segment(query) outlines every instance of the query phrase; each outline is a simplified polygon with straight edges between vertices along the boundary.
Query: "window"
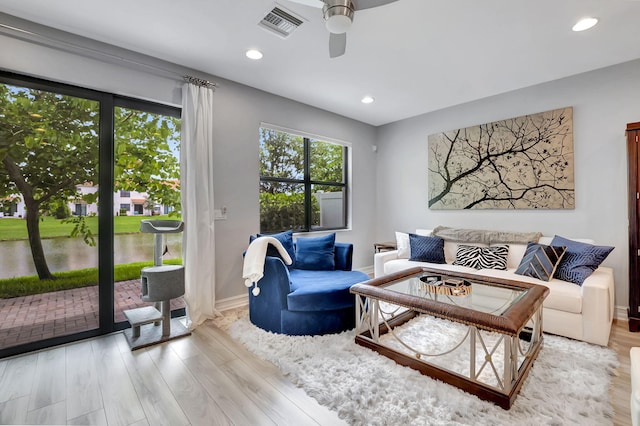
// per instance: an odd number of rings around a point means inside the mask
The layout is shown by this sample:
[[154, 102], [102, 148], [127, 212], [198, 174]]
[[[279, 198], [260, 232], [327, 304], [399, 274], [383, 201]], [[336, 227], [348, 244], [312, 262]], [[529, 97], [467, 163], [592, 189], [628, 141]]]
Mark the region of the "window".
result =
[[120, 210], [126, 211], [126, 212], [130, 211], [130, 204], [120, 204]]
[[130, 198], [130, 191], [124, 190], [120, 190], [120, 197], [125, 198]]
[[347, 224], [347, 163], [348, 147], [338, 143], [331, 142], [267, 127], [260, 127], [260, 229], [262, 233], [287, 230], [304, 231], [345, 228]]

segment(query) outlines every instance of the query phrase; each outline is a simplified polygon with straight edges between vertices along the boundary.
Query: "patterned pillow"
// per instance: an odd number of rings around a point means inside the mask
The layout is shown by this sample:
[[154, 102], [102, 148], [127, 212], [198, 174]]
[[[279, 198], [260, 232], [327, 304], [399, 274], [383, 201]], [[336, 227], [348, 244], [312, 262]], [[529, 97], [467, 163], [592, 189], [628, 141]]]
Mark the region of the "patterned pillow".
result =
[[410, 256], [409, 260], [442, 264], [446, 263], [444, 252], [444, 239], [437, 237], [422, 236], [414, 234], [409, 234]]
[[509, 246], [505, 244], [488, 247], [470, 246], [460, 244], [456, 253], [456, 258], [453, 262], [454, 265], [466, 266], [470, 268], [479, 269], [499, 269], [505, 271], [507, 270], [507, 257], [509, 254]]
[[488, 247], [484, 247], [464, 245], [459, 245], [456, 254], [456, 258], [453, 264], [469, 267], [476, 269], [491, 269], [506, 270], [509, 245], [495, 245]]
[[536, 278], [547, 282], [551, 280], [557, 267], [566, 251], [566, 246], [549, 246], [529, 242], [527, 246], [525, 253], [515, 273], [521, 275]]
[[555, 272], [554, 277], [564, 281], [572, 282], [581, 286], [586, 279], [591, 275], [606, 258], [614, 248], [609, 246], [596, 246], [567, 239], [556, 235], [552, 240], [551, 245], [558, 246], [566, 246], [567, 250]]

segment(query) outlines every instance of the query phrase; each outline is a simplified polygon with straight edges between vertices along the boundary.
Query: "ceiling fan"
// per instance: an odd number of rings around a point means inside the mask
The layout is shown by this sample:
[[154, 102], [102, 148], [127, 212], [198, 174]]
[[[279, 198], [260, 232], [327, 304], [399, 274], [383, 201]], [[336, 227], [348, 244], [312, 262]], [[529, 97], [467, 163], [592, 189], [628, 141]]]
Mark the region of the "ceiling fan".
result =
[[339, 57], [345, 53], [346, 47], [346, 33], [352, 24], [355, 11], [373, 8], [395, 2], [396, 0], [288, 0], [293, 2], [313, 7], [322, 8], [326, 27], [330, 33], [329, 44], [329, 52], [331, 58]]

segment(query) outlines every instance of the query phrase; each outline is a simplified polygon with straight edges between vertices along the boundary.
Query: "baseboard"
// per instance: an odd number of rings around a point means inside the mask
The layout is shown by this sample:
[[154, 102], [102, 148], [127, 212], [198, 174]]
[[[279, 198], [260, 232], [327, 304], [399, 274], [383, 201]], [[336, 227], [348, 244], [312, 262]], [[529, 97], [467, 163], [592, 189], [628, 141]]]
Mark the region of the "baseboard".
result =
[[628, 321], [627, 307], [625, 306], [615, 306], [614, 311], [614, 318], [621, 321]]
[[248, 305], [248, 294], [246, 293], [241, 295], [235, 296], [228, 298], [217, 300], [215, 304], [215, 308], [220, 312], [241, 307]]

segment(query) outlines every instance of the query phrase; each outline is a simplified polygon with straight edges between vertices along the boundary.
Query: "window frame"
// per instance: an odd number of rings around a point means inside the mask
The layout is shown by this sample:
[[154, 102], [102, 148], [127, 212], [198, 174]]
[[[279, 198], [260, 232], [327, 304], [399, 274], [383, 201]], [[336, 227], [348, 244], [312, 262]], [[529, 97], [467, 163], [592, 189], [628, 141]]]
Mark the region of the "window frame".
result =
[[[292, 230], [297, 233], [320, 232], [336, 230], [350, 230], [351, 190], [351, 175], [350, 171], [352, 143], [306, 132], [287, 128], [280, 126], [262, 122], [258, 129], [266, 129], [303, 138], [303, 179], [270, 177], [259, 174], [259, 182], [268, 182], [298, 184], [303, 185], [304, 191], [304, 228]], [[342, 187], [344, 196], [343, 205], [343, 220], [344, 226], [336, 227], [312, 226], [312, 200], [313, 194], [312, 185], [318, 185]], [[343, 154], [343, 182], [324, 181], [312, 180], [310, 171], [311, 165], [311, 142], [325, 142], [341, 146]], [[277, 230], [261, 230], [259, 232], [270, 233], [285, 231], [285, 229]]]

